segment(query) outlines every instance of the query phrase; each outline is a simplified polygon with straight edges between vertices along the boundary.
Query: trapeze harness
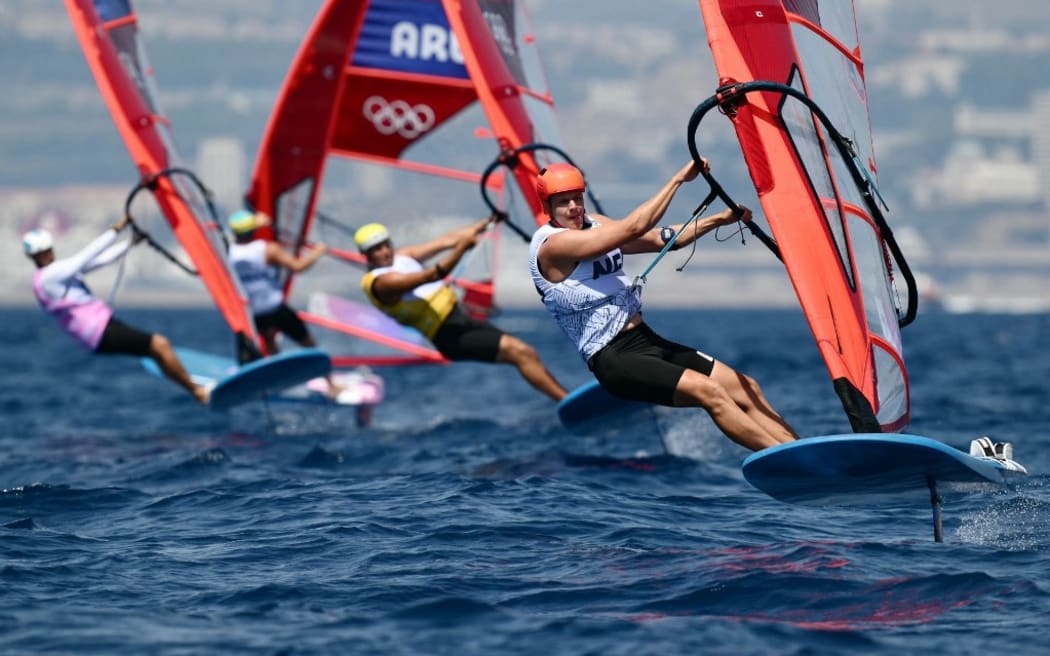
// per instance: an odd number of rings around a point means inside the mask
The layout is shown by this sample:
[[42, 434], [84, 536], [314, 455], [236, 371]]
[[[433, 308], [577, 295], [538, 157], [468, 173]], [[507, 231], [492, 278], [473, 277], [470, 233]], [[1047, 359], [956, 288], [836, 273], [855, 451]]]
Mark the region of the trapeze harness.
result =
[[413, 327], [429, 339], [433, 339], [435, 335], [456, 306], [457, 300], [455, 292], [440, 280], [425, 283], [403, 294], [397, 302], [391, 305], [384, 304], [374, 294], [372, 288], [375, 281], [378, 277], [388, 272], [404, 273], [408, 274], [421, 272], [425, 269], [420, 262], [406, 255], [395, 254], [393, 264], [388, 267], [381, 267], [371, 270], [362, 277], [361, 284], [362, 288], [373, 305], [401, 324]]
[[114, 245], [117, 234], [115, 230], [109, 229], [73, 256], [59, 260], [37, 270], [33, 277], [33, 289], [38, 302], [45, 311], [55, 317], [62, 329], [73, 337], [88, 350], [95, 351], [98, 347], [106, 327], [113, 315], [112, 309], [103, 301], [94, 297], [83, 278], [84, 274], [112, 263], [126, 252], [130, 245], [130, 240]]

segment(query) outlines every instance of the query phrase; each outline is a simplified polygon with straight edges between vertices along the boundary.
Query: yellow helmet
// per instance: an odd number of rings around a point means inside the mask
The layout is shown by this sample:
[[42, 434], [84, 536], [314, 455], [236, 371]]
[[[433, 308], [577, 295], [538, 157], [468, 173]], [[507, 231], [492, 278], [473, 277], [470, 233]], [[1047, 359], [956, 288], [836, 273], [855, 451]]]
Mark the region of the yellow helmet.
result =
[[360, 252], [364, 253], [378, 245], [390, 239], [389, 233], [385, 226], [379, 223], [369, 223], [359, 228], [355, 233], [354, 240]]
[[260, 223], [257, 218], [257, 214], [247, 210], [240, 210], [231, 215], [228, 220], [228, 225], [233, 232], [238, 235], [243, 235], [251, 232], [258, 228]]

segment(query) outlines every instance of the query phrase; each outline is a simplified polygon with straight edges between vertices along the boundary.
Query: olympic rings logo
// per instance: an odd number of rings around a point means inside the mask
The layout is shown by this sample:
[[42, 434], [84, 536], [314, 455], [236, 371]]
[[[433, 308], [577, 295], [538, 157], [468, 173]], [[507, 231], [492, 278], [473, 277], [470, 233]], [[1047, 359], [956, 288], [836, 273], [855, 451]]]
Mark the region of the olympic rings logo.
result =
[[369, 97], [364, 103], [363, 108], [364, 116], [372, 122], [377, 131], [384, 135], [397, 134], [406, 139], [413, 140], [433, 127], [435, 120], [435, 115], [432, 108], [424, 104], [419, 104], [412, 106], [402, 100], [397, 100], [389, 102], [383, 97], [377, 95]]

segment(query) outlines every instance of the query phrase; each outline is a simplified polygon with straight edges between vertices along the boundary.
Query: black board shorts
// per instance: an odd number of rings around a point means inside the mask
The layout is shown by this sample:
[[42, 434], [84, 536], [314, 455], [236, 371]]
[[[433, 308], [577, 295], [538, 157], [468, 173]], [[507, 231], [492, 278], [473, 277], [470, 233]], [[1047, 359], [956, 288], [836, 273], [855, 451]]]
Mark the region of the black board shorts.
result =
[[691, 369], [709, 377], [714, 367], [714, 359], [690, 347], [672, 342], [658, 335], [643, 322], [633, 329], [622, 332], [590, 359], [587, 364], [600, 384], [613, 395], [628, 400], [635, 400], [673, 407], [676, 387], [685, 369]]
[[488, 322], [470, 317], [457, 304], [432, 339], [434, 346], [443, 356], [453, 361], [470, 360], [486, 362], [495, 362], [499, 353], [499, 343], [504, 333]]
[[123, 354], [144, 357], [150, 355], [150, 346], [153, 335], [127, 325], [115, 317], [111, 317], [105, 328], [95, 353], [104, 354]]
[[298, 315], [287, 304], [283, 304], [271, 312], [255, 315], [254, 320], [257, 331], [261, 334], [265, 335], [278, 332], [282, 333], [299, 344], [308, 339], [309, 335], [306, 325]]

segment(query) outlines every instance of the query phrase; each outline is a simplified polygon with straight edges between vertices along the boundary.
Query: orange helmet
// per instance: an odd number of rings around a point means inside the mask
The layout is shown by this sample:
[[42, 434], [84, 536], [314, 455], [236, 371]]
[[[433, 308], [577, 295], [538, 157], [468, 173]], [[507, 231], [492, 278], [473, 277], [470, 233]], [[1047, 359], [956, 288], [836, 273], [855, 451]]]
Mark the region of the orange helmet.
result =
[[547, 202], [552, 195], [559, 193], [571, 191], [583, 191], [586, 187], [583, 175], [579, 169], [568, 163], [558, 162], [541, 169], [536, 182], [536, 189], [541, 202]]

